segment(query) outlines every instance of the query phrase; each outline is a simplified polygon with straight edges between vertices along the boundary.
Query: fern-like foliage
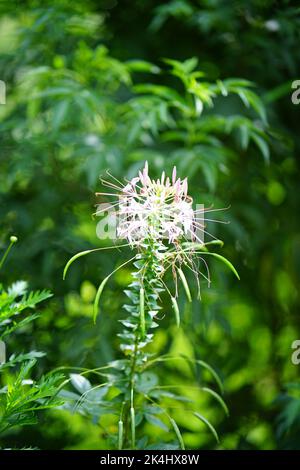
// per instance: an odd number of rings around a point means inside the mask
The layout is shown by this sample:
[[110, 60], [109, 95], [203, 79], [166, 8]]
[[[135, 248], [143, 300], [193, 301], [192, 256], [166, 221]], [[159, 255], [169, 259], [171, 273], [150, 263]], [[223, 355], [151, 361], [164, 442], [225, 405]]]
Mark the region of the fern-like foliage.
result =
[[31, 310], [35, 308], [37, 304], [47, 299], [53, 295], [47, 290], [31, 292], [27, 293], [27, 283], [23, 281], [19, 281], [11, 285], [6, 291], [0, 284], [0, 340], [4, 339], [18, 328], [22, 328], [37, 318], [40, 314], [31, 312], [20, 318], [20, 313], [27, 309]]
[[14, 374], [9, 377], [8, 382], [0, 391], [0, 433], [4, 432], [13, 427], [37, 423], [36, 411], [51, 408], [55, 406], [61, 405], [62, 401], [58, 399], [54, 398], [59, 384], [63, 376], [60, 374], [51, 374], [44, 376], [38, 381], [33, 381], [30, 377], [31, 371], [37, 360], [33, 358], [29, 361], [23, 362], [19, 370]]
[[4, 339], [9, 343], [9, 336], [17, 329], [21, 329], [38, 317], [39, 313], [31, 311], [41, 302], [49, 298], [52, 294], [47, 290], [28, 292], [27, 282], [19, 281], [12, 284], [7, 290], [0, 284], [0, 437], [12, 428], [37, 423], [37, 411], [62, 405], [62, 399], [56, 397], [63, 376], [57, 373], [44, 375], [38, 380], [33, 379], [32, 370], [38, 359], [46, 354], [36, 351], [13, 353], [6, 361], [6, 345]]

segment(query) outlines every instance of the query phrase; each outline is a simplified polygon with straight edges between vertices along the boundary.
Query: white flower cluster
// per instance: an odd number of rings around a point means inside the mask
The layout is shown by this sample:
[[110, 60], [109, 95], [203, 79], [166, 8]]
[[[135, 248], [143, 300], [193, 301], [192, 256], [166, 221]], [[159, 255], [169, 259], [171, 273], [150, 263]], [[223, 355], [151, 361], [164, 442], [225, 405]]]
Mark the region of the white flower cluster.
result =
[[174, 167], [171, 181], [163, 172], [161, 178], [157, 180], [150, 179], [148, 172], [148, 165], [146, 161], [144, 169], [139, 172], [139, 176], [132, 179], [122, 190], [119, 200], [119, 211], [120, 221], [118, 229], [118, 237], [127, 239], [130, 244], [134, 244], [141, 243], [145, 240], [159, 240], [168, 239], [169, 244], [178, 242], [182, 239], [194, 239], [195, 235], [195, 215], [192, 206], [192, 198], [187, 194], [188, 190], [188, 186], [187, 179], [176, 178], [176, 167]]

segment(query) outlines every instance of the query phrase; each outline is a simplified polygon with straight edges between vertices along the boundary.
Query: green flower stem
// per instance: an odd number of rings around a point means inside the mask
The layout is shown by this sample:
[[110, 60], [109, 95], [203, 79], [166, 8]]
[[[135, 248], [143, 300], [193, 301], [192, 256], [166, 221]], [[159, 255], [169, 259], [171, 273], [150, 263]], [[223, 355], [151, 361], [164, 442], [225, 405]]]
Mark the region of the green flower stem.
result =
[[136, 384], [139, 375], [144, 368], [148, 358], [147, 354], [144, 350], [147, 345], [153, 340], [153, 334], [148, 331], [157, 326], [154, 319], [160, 308], [158, 304], [159, 292], [164, 289], [160, 278], [162, 274], [162, 267], [159, 261], [160, 253], [163, 247], [154, 242], [149, 241], [143, 245], [142, 250], [137, 260], [134, 264], [137, 269], [133, 274], [133, 281], [125, 292], [131, 301], [130, 305], [123, 306], [129, 314], [128, 318], [123, 322], [125, 327], [120, 337], [125, 341], [121, 345], [122, 350], [126, 356], [130, 356], [129, 367], [125, 370], [127, 385], [124, 391], [126, 405], [124, 408], [124, 448], [135, 448], [135, 400], [138, 395], [136, 388]]
[[10, 239], [10, 244], [4, 254], [1, 260], [0, 261], [0, 269], [1, 269], [11, 249], [11, 248], [17, 241], [18, 240], [17, 237], [13, 236], [11, 236]]

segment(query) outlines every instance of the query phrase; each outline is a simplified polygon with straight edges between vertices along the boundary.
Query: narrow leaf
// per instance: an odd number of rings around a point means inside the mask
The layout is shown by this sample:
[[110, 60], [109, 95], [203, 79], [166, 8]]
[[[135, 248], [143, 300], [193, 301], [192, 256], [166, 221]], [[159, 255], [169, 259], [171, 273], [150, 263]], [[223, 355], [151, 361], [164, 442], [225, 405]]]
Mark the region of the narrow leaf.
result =
[[155, 416], [151, 414], [146, 413], [145, 416], [146, 420], [151, 424], [155, 426], [157, 426], [163, 430], [167, 432], [169, 431], [168, 425], [167, 427], [164, 422]]

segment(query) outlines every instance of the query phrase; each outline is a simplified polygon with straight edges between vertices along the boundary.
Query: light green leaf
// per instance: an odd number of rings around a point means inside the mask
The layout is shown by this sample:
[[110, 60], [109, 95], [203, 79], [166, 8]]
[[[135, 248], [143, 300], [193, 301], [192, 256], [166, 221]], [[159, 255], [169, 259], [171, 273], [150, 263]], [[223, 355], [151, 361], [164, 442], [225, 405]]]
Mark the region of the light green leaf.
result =
[[92, 388], [92, 386], [88, 379], [79, 374], [72, 373], [71, 375], [70, 373], [70, 380], [75, 389], [81, 393], [85, 393], [86, 392]]
[[169, 431], [169, 429], [164, 422], [152, 414], [145, 413], [145, 419], [151, 424], [155, 426], [159, 427], [163, 430], [167, 432]]

